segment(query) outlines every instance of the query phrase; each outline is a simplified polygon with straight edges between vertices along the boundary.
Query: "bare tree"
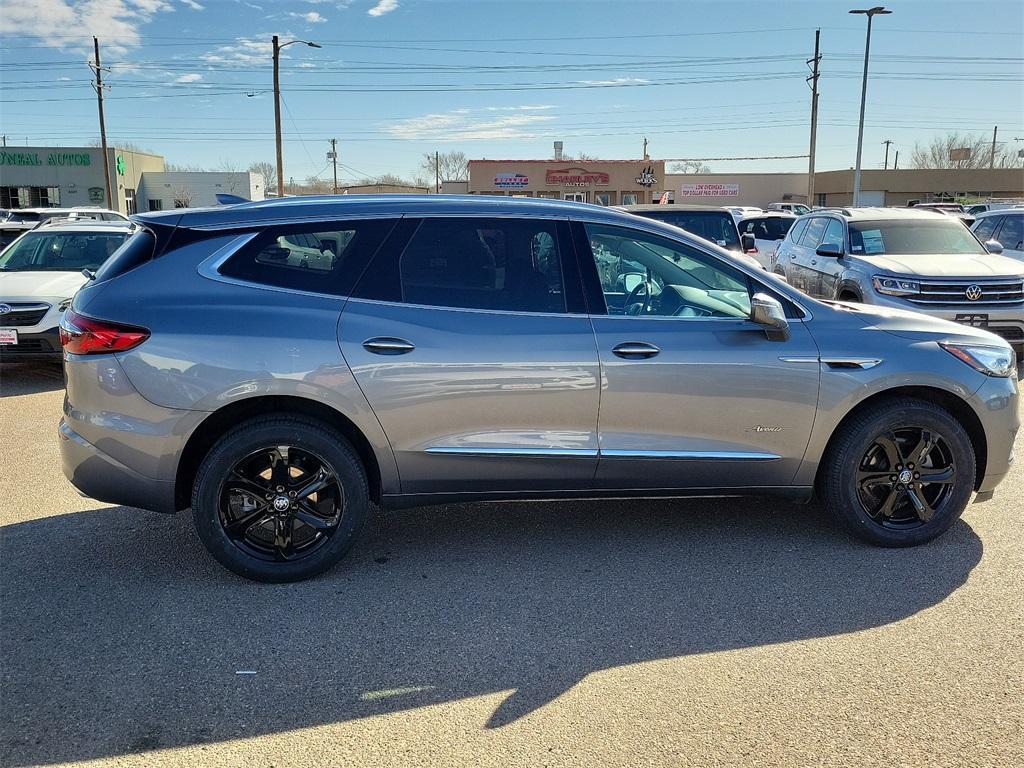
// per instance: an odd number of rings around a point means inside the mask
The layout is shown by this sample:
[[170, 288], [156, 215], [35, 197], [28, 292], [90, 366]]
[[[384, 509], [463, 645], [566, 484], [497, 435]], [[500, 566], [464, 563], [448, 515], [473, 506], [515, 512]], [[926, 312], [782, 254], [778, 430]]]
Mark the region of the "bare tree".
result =
[[711, 173], [711, 168], [703, 162], [695, 160], [687, 160], [678, 162], [669, 167], [669, 172], [678, 173], [694, 174]]
[[174, 208], [188, 208], [192, 206], [193, 200], [193, 192], [187, 184], [179, 184], [172, 187], [172, 193], [174, 200]]
[[264, 190], [267, 192], [277, 189], [277, 177], [276, 164], [269, 162], [253, 162], [248, 169], [251, 172], [261, 174], [264, 180]]
[[433, 184], [435, 179], [442, 181], [465, 181], [468, 177], [468, 160], [463, 152], [454, 151], [445, 153], [425, 153], [419, 169], [430, 179], [430, 184]]
[[[927, 144], [916, 144], [911, 154], [909, 167], [917, 169], [959, 169], [988, 168], [992, 160], [992, 147], [990, 137], [953, 132], [945, 135], [935, 137]], [[994, 168], [1007, 168], [1022, 167], [1021, 158], [1017, 157], [1016, 148], [1009, 142], [996, 146]]]
[[169, 162], [165, 164], [165, 171], [170, 172], [203, 172], [207, 170], [196, 164], [191, 164], [173, 163]]

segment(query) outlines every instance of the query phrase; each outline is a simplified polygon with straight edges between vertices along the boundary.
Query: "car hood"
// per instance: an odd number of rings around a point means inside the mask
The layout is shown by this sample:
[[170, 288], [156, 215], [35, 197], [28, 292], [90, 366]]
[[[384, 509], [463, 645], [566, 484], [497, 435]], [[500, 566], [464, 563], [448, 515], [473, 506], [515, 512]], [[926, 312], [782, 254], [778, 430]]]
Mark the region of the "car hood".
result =
[[924, 254], [902, 255], [865, 255], [857, 254], [857, 258], [882, 271], [903, 275], [913, 275], [940, 278], [954, 278], [1017, 277], [1024, 275], [1024, 268], [1018, 260], [994, 254]]
[[79, 272], [24, 271], [26, 272], [0, 272], [0, 301], [18, 299], [55, 298], [60, 299], [72, 297], [88, 279]]
[[944, 340], [993, 346], [1007, 346], [1007, 342], [999, 336], [982, 329], [957, 323], [917, 312], [850, 302], [835, 302], [828, 301], [822, 302], [837, 311], [853, 313], [866, 329], [880, 330], [896, 336], [917, 341], [939, 341]]

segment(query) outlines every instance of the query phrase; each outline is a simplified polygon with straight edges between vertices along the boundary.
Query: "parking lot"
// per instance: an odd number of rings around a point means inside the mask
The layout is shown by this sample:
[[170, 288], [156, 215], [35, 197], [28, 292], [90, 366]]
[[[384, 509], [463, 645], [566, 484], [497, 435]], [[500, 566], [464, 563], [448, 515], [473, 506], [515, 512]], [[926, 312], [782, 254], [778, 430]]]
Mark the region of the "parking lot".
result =
[[201, 548], [187, 515], [161, 516], [80, 498], [60, 472], [55, 429], [63, 395], [59, 367], [9, 363], [0, 370], [0, 429], [6, 445], [1, 518], [2, 763], [13, 766], [83, 762], [124, 765], [731, 765], [1019, 765], [1024, 758], [1024, 584], [1021, 539], [1024, 480], [1018, 471], [988, 504], [972, 506], [952, 531], [932, 545], [910, 550], [882, 550], [855, 543], [837, 530], [819, 507], [758, 500], [658, 501], [470, 505], [375, 515], [353, 555], [325, 576], [304, 584], [270, 585], [242, 581], [215, 564]]

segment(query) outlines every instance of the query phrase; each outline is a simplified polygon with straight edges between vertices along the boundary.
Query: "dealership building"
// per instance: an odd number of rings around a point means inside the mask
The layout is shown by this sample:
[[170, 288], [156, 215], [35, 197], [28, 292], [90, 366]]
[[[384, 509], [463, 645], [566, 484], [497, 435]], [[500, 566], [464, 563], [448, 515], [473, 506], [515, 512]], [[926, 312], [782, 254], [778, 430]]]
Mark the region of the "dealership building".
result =
[[263, 175], [247, 172], [167, 172], [163, 156], [116, 147], [108, 147], [107, 156], [110, 173], [112, 200], [107, 200], [104, 178], [103, 150], [96, 147], [5, 147], [0, 150], [0, 208], [100, 206], [129, 214], [155, 210], [216, 205], [216, 193], [227, 193], [253, 200], [265, 199]]
[[645, 160], [470, 160], [469, 165], [469, 180], [463, 189], [448, 184], [441, 189], [445, 192], [465, 191], [474, 194], [483, 194], [519, 197], [537, 197], [570, 200], [607, 205], [650, 203], [660, 198], [665, 189], [665, 161]]
[[[665, 160], [470, 160], [468, 182], [445, 182], [442, 192], [564, 199], [608, 205], [656, 202], [664, 196], [674, 202], [718, 206], [765, 206], [773, 202], [807, 202], [808, 173], [711, 173], [693, 174], [667, 173]], [[904, 206], [918, 202], [949, 201], [966, 198], [981, 199], [1024, 198], [1024, 168], [1008, 169], [937, 169], [863, 170], [861, 204], [875, 206]], [[813, 206], [851, 206], [854, 170], [849, 169], [816, 172]]]

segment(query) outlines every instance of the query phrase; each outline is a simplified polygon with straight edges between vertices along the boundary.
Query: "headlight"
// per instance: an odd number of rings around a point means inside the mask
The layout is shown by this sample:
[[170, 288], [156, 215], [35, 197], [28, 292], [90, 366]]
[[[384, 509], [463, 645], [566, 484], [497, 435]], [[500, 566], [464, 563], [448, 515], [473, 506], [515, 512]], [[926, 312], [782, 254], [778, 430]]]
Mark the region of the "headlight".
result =
[[900, 296], [905, 296], [914, 295], [920, 293], [920, 283], [913, 280], [880, 276], [875, 275], [872, 279], [872, 283], [875, 290], [879, 293], [887, 295]]
[[1000, 377], [1007, 377], [1016, 373], [1016, 361], [1014, 352], [1011, 347], [992, 346], [946, 342], [939, 342], [940, 347], [981, 373], [991, 376]]
[[72, 298], [68, 298], [64, 299], [58, 304], [58, 308], [59, 312], [63, 312], [69, 308], [73, 300], [73, 296]]

